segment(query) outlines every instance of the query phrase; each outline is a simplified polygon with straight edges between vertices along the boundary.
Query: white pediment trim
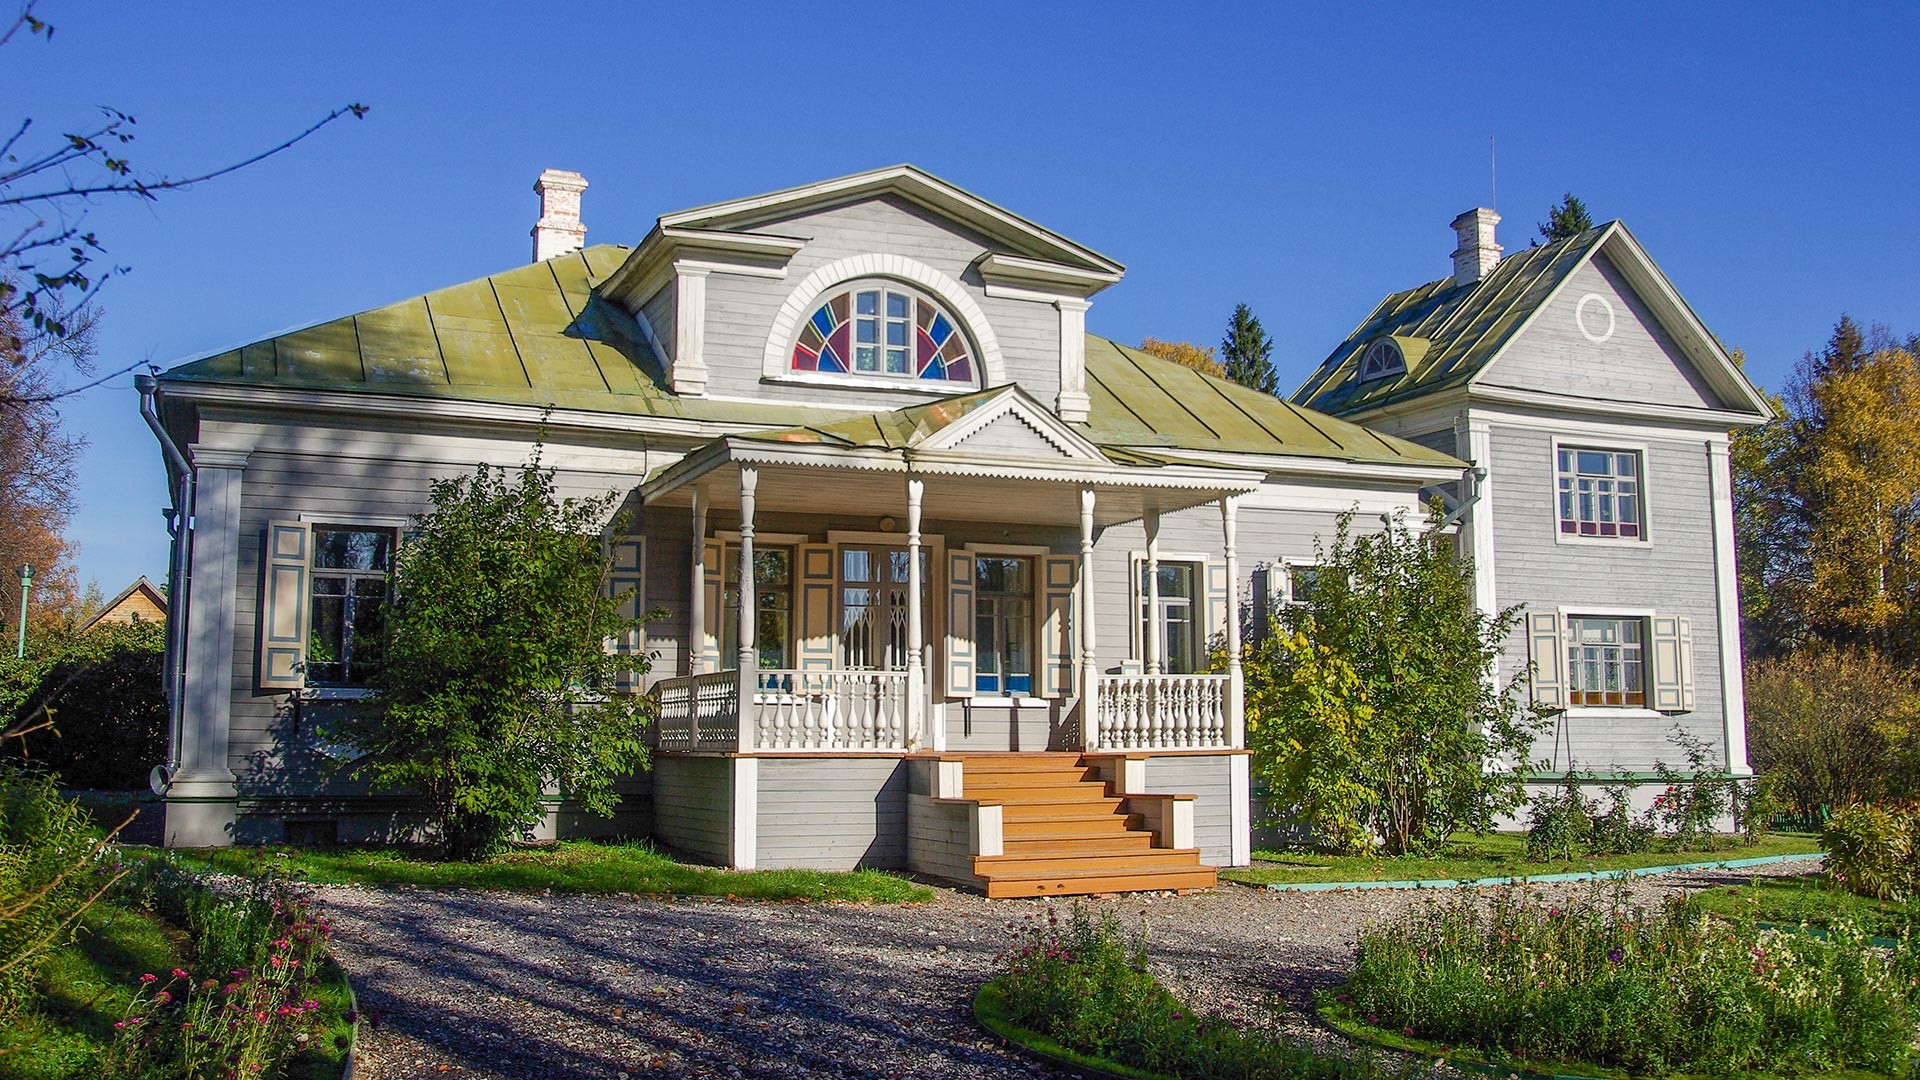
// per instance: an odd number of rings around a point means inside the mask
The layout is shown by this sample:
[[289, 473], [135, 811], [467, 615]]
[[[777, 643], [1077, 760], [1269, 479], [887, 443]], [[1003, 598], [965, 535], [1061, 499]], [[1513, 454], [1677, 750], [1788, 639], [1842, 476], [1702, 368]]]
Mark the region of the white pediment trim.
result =
[[1600, 241], [1589, 245], [1584, 255], [1509, 335], [1504, 345], [1467, 381], [1473, 392], [1482, 393], [1489, 387], [1489, 375], [1534, 322], [1538, 321], [1568, 287], [1577, 270], [1601, 254], [1605, 255], [1723, 402], [1733, 407], [1725, 411], [1762, 422], [1773, 417], [1772, 407], [1708, 330], [1657, 265], [1620, 221], [1609, 222]]
[[835, 205], [883, 194], [894, 194], [967, 226], [1039, 260], [1057, 262], [1115, 278], [1125, 270], [1120, 263], [912, 165], [900, 164], [764, 194], [666, 214], [658, 219], [662, 226], [726, 230], [746, 228], [816, 206]]
[[837, 285], [862, 278], [891, 278], [910, 284], [932, 295], [965, 324], [963, 328], [976, 347], [984, 387], [1003, 385], [1008, 381], [1002, 351], [984, 311], [960, 282], [928, 264], [897, 255], [873, 253], [844, 258], [820, 267], [806, 277], [788, 294], [768, 330], [763, 358], [763, 377], [780, 379], [789, 375], [791, 353], [801, 321], [817, 306], [821, 296]]
[[1050, 446], [1064, 459], [1089, 462], [1106, 460], [1097, 447], [1021, 393], [1009, 389], [987, 404], [980, 407], [963, 418], [928, 435], [914, 444], [916, 450], [965, 452], [967, 442], [1000, 423], [1018, 423]]

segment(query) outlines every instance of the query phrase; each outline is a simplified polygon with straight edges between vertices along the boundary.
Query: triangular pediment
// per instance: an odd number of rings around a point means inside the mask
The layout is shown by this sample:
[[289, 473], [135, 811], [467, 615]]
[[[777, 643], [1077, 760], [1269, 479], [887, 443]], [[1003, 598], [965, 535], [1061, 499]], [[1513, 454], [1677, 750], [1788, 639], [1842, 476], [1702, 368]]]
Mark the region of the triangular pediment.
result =
[[1036, 259], [1116, 278], [1125, 269], [1120, 263], [916, 167], [902, 164], [769, 193], [666, 214], [659, 218], [660, 228], [729, 231], [750, 229], [765, 222], [788, 218], [807, 210], [894, 195], [969, 228], [1015, 252]]
[[1103, 460], [1101, 452], [1078, 433], [1017, 389], [1007, 388], [958, 419], [928, 432], [914, 441], [914, 449], [957, 453], [978, 457], [1055, 460]]

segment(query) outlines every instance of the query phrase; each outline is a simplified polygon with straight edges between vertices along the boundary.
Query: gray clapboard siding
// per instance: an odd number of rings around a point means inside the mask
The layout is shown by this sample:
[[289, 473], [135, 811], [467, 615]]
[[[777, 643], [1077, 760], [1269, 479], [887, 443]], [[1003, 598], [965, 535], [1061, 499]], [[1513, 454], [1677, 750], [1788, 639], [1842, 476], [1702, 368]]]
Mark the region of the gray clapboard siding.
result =
[[[1050, 304], [989, 298], [969, 266], [987, 251], [1005, 250], [962, 226], [947, 222], [904, 200], [887, 195], [759, 224], [752, 231], [806, 238], [809, 243], [790, 261], [784, 280], [715, 273], [707, 280], [705, 356], [709, 372], [708, 393], [718, 396], [750, 396], [759, 400], [819, 404], [824, 396], [819, 387], [762, 381], [762, 358], [774, 317], [793, 289], [817, 268], [850, 256], [886, 252], [922, 262], [961, 282], [988, 318], [1007, 365], [1007, 382], [1017, 382], [1037, 399], [1050, 404], [1059, 388], [1059, 314]], [[902, 392], [837, 388], [830, 393], [836, 404], [895, 408], [951, 390], [908, 385]]]
[[[1570, 718], [1574, 760], [1584, 769], [1644, 771], [1658, 758], [1677, 765], [1682, 759], [1668, 737], [1676, 723], [1724, 756], [1723, 708], [1707, 451], [1704, 439], [1645, 440], [1622, 437], [1622, 445], [1645, 445], [1645, 492], [1648, 508], [1647, 541], [1578, 545], [1558, 542], [1552, 431], [1497, 423], [1491, 433], [1497, 603], [1550, 611], [1565, 606], [1646, 609], [1692, 619], [1695, 710], [1678, 716]], [[1502, 655], [1502, 674], [1522, 671], [1528, 662], [1525, 639], [1516, 633]], [[1581, 435], [1579, 445], [1607, 446], [1606, 438]], [[1543, 738], [1540, 749], [1544, 755], [1551, 743]]]
[[1409, 436], [1405, 436], [1408, 440], [1422, 446], [1447, 454], [1460, 456], [1457, 433], [1451, 428]]
[[962, 699], [947, 704], [947, 745], [950, 752], [1037, 751], [1050, 749], [1061, 743], [1064, 736], [1057, 706], [1039, 708], [989, 704], [981, 705]]
[[756, 865], [767, 868], [792, 867], [844, 870], [859, 867], [900, 867], [907, 864], [907, 764], [898, 758], [760, 758], [759, 767]]
[[[357, 793], [364, 788], [332, 776], [328, 761], [312, 750], [313, 722], [323, 710], [283, 693], [258, 693], [253, 686], [263, 534], [269, 519], [297, 517], [319, 524], [352, 524], [372, 518], [402, 520], [430, 509], [429, 484], [434, 480], [471, 474], [473, 465], [359, 458], [260, 450], [250, 457], [242, 481], [235, 589], [235, 642], [228, 758], [243, 791]], [[563, 497], [589, 497], [634, 485], [639, 476], [561, 469], [556, 474], [556, 491]], [[524, 459], [525, 444], [495, 441], [494, 451], [474, 460], [510, 461]], [[292, 424], [280, 442], [299, 441], [301, 429]], [[465, 439], [458, 449], [471, 452], [487, 444]], [[643, 455], [631, 454], [637, 469], [645, 464]]]
[[661, 843], [681, 853], [723, 866], [729, 862], [732, 812], [732, 760], [724, 757], [693, 757], [661, 755], [655, 759], [653, 774], [653, 835]]
[[[1145, 551], [1145, 526], [1137, 521], [1108, 527], [1097, 537], [1095, 549], [1095, 612], [1099, 662], [1102, 670], [1111, 670], [1124, 661], [1143, 659], [1134, 655], [1135, 614], [1132, 610], [1132, 553]], [[1243, 506], [1237, 513], [1237, 555], [1240, 573], [1235, 589], [1243, 606], [1251, 601], [1253, 572], [1262, 564], [1314, 560], [1317, 543], [1329, 542], [1336, 532], [1337, 511], [1277, 509]], [[1219, 560], [1225, 551], [1219, 508], [1209, 505], [1164, 515], [1160, 527], [1160, 550], [1166, 557], [1192, 553]], [[1378, 529], [1379, 518], [1356, 518], [1355, 529]], [[1211, 633], [1211, 622], [1202, 628]]]
[[[1556, 296], [1476, 381], [1485, 385], [1510, 387], [1605, 400], [1707, 408], [1724, 407], [1679, 348], [1605, 256], [1599, 256], [1573, 273]], [[1583, 298], [1598, 295], [1611, 307], [1613, 332], [1605, 341], [1595, 342], [1584, 333], [1576, 319]], [[1587, 300], [1586, 330], [1604, 337], [1607, 320], [1601, 305]]]
[[673, 282], [669, 281], [667, 285], [645, 301], [642, 306], [642, 312], [653, 332], [660, 349], [669, 355], [661, 357], [662, 361], [670, 364], [675, 345], [677, 326], [677, 294]]
[[1195, 838], [1204, 863], [1221, 867], [1232, 863], [1232, 811], [1230, 799], [1230, 768], [1228, 755], [1148, 757], [1146, 768], [1147, 792], [1158, 794], [1190, 794], [1195, 796], [1194, 814]]

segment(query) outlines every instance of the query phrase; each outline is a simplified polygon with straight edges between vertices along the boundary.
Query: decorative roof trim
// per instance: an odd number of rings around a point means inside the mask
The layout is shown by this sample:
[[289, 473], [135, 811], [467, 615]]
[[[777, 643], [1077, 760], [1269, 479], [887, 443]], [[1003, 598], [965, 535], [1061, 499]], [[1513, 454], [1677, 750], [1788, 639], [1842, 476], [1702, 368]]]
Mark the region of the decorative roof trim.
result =
[[935, 297], [960, 319], [977, 349], [983, 388], [1008, 383], [1002, 349], [984, 312], [963, 284], [928, 264], [893, 254], [866, 254], [844, 258], [820, 267], [803, 279], [789, 294], [774, 317], [763, 352], [763, 377], [780, 379], [789, 373], [794, 340], [802, 319], [808, 316], [823, 294], [841, 284], [863, 278], [893, 278], [915, 286]]
[[876, 194], [893, 193], [965, 224], [1038, 258], [1054, 260], [1117, 276], [1125, 271], [1124, 265], [910, 164], [900, 164], [792, 188], [661, 215], [660, 226], [741, 228], [816, 205], [839, 204]]
[[[1510, 333], [1500, 347], [1466, 381], [1473, 396], [1485, 396], [1490, 388], [1482, 384], [1487, 375], [1566, 290], [1577, 272], [1601, 254], [1606, 254], [1686, 355], [1724, 400], [1742, 401], [1752, 410], [1687, 410], [1693, 412], [1745, 417], [1743, 424], [1763, 423], [1773, 417], [1771, 406], [1740, 370], [1621, 221], [1607, 222], [1600, 236]], [[1662, 406], [1633, 405], [1629, 413], [1641, 416]]]
[[648, 478], [639, 488], [643, 500], [651, 501], [667, 495], [728, 464], [787, 466], [907, 474], [968, 476], [1131, 488], [1197, 490], [1225, 493], [1242, 493], [1257, 490], [1265, 477], [1260, 471], [1166, 465], [1146, 467], [1120, 465], [1109, 462], [1063, 461], [1059, 463], [992, 461], [953, 452], [919, 452], [858, 447], [774, 445], [728, 436], [709, 443]]
[[634, 311], [666, 282], [675, 266], [683, 262], [696, 262], [700, 268], [715, 272], [784, 277], [788, 262], [807, 242], [801, 238], [666, 226], [658, 223], [614, 273], [598, 286], [603, 296]]
[[1122, 275], [1118, 272], [1090, 271], [1060, 263], [989, 252], [973, 264], [988, 287], [1024, 292], [1053, 299], [1062, 296], [1083, 299], [1119, 281]]
[[1067, 426], [1016, 387], [1006, 387], [988, 404], [970, 412], [961, 419], [929, 434], [915, 444], [916, 451], [953, 451], [994, 422], [1011, 415], [1061, 452], [1064, 457], [1084, 461], [1106, 462], [1098, 447]]

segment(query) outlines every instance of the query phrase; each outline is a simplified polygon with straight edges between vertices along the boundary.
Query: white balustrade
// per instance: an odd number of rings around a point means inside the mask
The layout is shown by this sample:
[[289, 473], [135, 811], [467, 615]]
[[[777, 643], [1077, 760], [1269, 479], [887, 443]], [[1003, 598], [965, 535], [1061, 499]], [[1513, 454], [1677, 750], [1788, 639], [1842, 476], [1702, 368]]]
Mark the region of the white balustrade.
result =
[[739, 727], [738, 674], [732, 670], [662, 680], [654, 685], [659, 699], [659, 749], [678, 751], [727, 751], [737, 749]]
[[905, 750], [908, 736], [908, 673], [904, 671], [764, 669], [758, 673], [758, 687], [753, 696], [753, 749], [814, 751]]
[[1227, 749], [1231, 747], [1228, 712], [1230, 676], [1223, 674], [1183, 675], [1141, 675], [1098, 675], [1096, 682], [1093, 715], [1096, 728], [1088, 744], [1096, 750], [1121, 750]]

